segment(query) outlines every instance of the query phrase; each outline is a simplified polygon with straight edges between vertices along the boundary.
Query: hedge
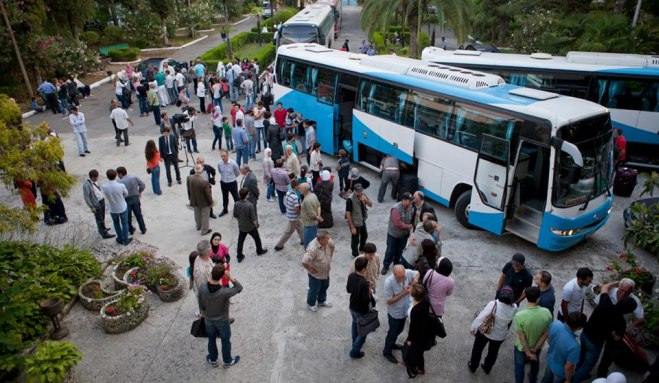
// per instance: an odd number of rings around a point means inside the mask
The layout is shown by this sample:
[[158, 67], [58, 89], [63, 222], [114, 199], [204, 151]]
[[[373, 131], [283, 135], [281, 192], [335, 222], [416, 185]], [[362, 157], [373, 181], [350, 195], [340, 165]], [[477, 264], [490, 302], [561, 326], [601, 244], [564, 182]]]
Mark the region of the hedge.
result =
[[[263, 50], [257, 55], [257, 57], [262, 66], [267, 65], [274, 60], [276, 53], [276, 47], [272, 43], [274, 33], [261, 33], [261, 37], [264, 44]], [[219, 61], [227, 62], [229, 59], [227, 55], [227, 47], [224, 43], [209, 50], [202, 55], [201, 58], [209, 68], [214, 68]], [[247, 44], [258, 42], [258, 33], [254, 32], [243, 32], [231, 38], [232, 49], [234, 53], [239, 51], [241, 47]]]
[[[299, 12], [297, 8], [288, 8], [284, 8], [279, 11], [275, 13], [275, 16], [261, 21], [261, 27], [266, 26], [271, 31], [274, 24], [282, 23], [294, 16]], [[251, 30], [253, 32], [257, 32], [258, 27], [254, 26]]]
[[110, 50], [107, 55], [112, 58], [112, 61], [131, 61], [136, 60], [139, 55], [141, 51], [140, 48], [135, 47], [131, 48], [116, 49]]
[[85, 31], [80, 34], [80, 36], [81, 40], [85, 42], [88, 46], [94, 46], [100, 43], [100, 34], [94, 31]]
[[386, 46], [384, 38], [381, 32], [374, 32], [373, 35], [373, 42], [375, 46], [377, 52], [382, 53], [385, 51]]

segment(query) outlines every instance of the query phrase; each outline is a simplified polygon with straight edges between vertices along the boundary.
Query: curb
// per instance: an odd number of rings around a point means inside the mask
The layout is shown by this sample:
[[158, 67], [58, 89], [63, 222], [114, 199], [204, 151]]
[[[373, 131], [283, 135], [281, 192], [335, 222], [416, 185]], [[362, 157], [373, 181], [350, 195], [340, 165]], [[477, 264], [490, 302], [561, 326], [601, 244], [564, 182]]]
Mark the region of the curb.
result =
[[207, 38], [208, 36], [209, 35], [204, 35], [204, 36], [185, 44], [181, 46], [173, 47], [153, 48], [142, 49], [141, 52], [149, 52], [167, 50], [177, 50], [182, 49], [199, 42]]
[[135, 59], [137, 60], [126, 62], [114, 62], [110, 61], [109, 64], [110, 65], [125, 65], [134, 64], [139, 62], [143, 59], [139, 58]]
[[[112, 76], [106, 77], [106, 78], [93, 83], [90, 85], [90, 89], [93, 89], [98, 87], [104, 84], [111, 82], [112, 79], [114, 75]], [[23, 114], [22, 113], [22, 118], [25, 119], [30, 117], [36, 114], [36, 111], [31, 111]]]

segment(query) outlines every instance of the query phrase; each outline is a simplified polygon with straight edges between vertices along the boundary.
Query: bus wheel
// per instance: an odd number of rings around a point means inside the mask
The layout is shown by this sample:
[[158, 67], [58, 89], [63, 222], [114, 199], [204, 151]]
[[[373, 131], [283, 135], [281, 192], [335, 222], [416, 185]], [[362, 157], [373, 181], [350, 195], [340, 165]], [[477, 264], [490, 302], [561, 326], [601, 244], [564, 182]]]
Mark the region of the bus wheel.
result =
[[457, 199], [455, 205], [455, 214], [457, 219], [465, 228], [470, 229], [476, 229], [476, 227], [469, 223], [469, 215], [471, 195], [471, 189], [462, 193]]

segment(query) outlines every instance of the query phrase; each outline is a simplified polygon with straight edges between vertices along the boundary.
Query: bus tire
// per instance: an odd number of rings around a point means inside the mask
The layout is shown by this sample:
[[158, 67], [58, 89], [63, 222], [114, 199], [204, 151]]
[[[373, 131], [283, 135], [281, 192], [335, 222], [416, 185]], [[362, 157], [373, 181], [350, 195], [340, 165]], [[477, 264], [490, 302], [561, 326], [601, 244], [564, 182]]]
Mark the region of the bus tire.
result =
[[457, 199], [455, 205], [455, 214], [458, 222], [468, 229], [476, 229], [476, 227], [469, 223], [469, 210], [471, 198], [471, 189], [462, 193]]

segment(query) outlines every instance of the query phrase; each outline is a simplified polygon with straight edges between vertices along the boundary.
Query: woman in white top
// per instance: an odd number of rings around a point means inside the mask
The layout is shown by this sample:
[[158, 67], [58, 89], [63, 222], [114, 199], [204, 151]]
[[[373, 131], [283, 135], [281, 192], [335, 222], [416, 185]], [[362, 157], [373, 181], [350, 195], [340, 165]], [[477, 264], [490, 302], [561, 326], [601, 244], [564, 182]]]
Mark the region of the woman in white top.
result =
[[[470, 331], [475, 337], [470, 359], [468, 366], [471, 372], [475, 372], [481, 359], [482, 353], [486, 345], [488, 346], [488, 353], [484, 361], [481, 365], [486, 374], [489, 374], [497, 358], [499, 349], [505, 339], [514, 316], [517, 310], [517, 306], [514, 302], [513, 290], [508, 286], [504, 286], [501, 291], [498, 299], [488, 302], [472, 322]], [[485, 320], [492, 313], [494, 316], [494, 323], [489, 334], [482, 333], [480, 329]]]
[[312, 179], [314, 186], [320, 176], [320, 171], [323, 165], [321, 156], [320, 152], [321, 150], [321, 146], [318, 142], [314, 142], [311, 147], [310, 162], [310, 166], [312, 173]]
[[204, 114], [207, 113], [206, 108], [205, 102], [206, 88], [204, 83], [204, 79], [205, 78], [201, 77], [198, 79], [197, 94], [198, 99], [199, 97], [200, 107], [200, 112]]
[[263, 167], [263, 181], [265, 185], [267, 185], [266, 199], [270, 202], [274, 202], [275, 191], [274, 190], [274, 185], [271, 176], [271, 172], [274, 167], [274, 163], [272, 159], [272, 150], [269, 148], [264, 148], [264, 156], [262, 165]]

